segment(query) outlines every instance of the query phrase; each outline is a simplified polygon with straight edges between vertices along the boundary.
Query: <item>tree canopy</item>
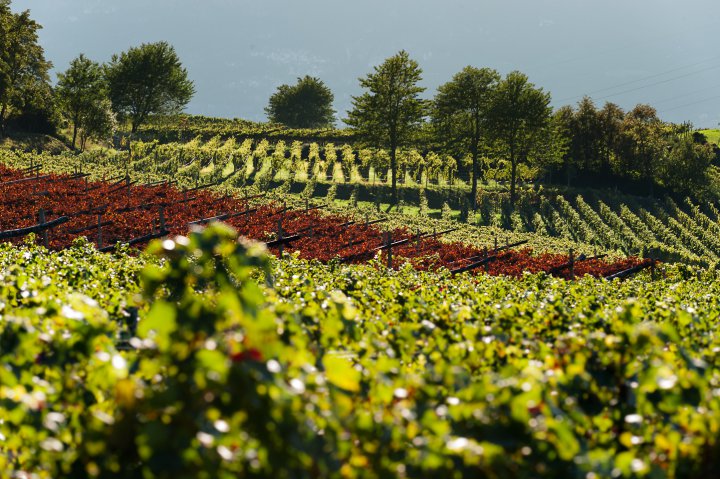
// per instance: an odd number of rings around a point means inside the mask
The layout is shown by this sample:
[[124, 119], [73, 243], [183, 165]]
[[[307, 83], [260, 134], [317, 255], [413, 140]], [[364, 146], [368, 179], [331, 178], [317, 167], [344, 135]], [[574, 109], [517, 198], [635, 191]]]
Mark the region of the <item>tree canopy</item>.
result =
[[129, 119], [134, 133], [150, 114], [166, 114], [179, 113], [190, 101], [195, 92], [194, 84], [188, 77], [187, 70], [183, 68], [175, 49], [166, 42], [157, 42], [134, 47], [118, 55], [114, 55], [105, 69], [113, 108], [121, 117]]
[[5, 132], [8, 117], [12, 114], [17, 115], [27, 112], [33, 115], [44, 115], [43, 110], [52, 106], [50, 89], [48, 71], [53, 65], [44, 59], [44, 49], [38, 44], [38, 32], [42, 27], [30, 17], [29, 10], [14, 14], [10, 9], [10, 0], [0, 0], [0, 134]]
[[58, 103], [63, 112], [73, 125], [72, 147], [75, 148], [79, 128], [87, 130], [93, 129], [93, 120], [99, 120], [98, 112], [104, 111], [98, 107], [107, 97], [107, 90], [103, 70], [100, 64], [94, 62], [82, 54], [72, 61], [69, 68], [63, 73], [58, 74], [58, 84], [56, 88]]
[[318, 78], [309, 76], [297, 79], [297, 85], [282, 85], [278, 87], [276, 92], [270, 97], [269, 104], [265, 109], [270, 122], [279, 123], [291, 128], [320, 128], [333, 126], [335, 110], [331, 107], [335, 97], [331, 90]]
[[487, 68], [479, 69], [468, 65], [460, 72], [454, 75], [451, 81], [440, 86], [433, 105], [433, 121], [436, 126], [440, 141], [454, 153], [463, 153], [470, 151], [472, 158], [472, 177], [471, 200], [474, 209], [477, 203], [477, 188], [479, 172], [478, 159], [482, 140], [488, 121], [488, 114], [492, 99], [501, 76], [494, 70]]
[[527, 76], [520, 72], [510, 72], [500, 83], [489, 112], [492, 134], [497, 146], [509, 161], [511, 170], [510, 175], [511, 181], [510, 194], [512, 203], [516, 198], [517, 166], [522, 163], [526, 164], [541, 157], [549, 151], [548, 145], [553, 141], [553, 132], [551, 121], [552, 109], [550, 105], [550, 94], [530, 83]]
[[399, 53], [387, 59], [371, 73], [360, 79], [360, 85], [367, 91], [359, 96], [353, 98], [353, 109], [348, 113], [347, 124], [356, 130], [363, 139], [372, 146], [388, 148], [390, 153], [390, 163], [392, 175], [392, 205], [398, 204], [397, 184], [397, 148], [411, 142], [420, 128], [428, 109], [427, 102], [418, 96], [426, 89], [417, 85], [423, 73], [418, 63], [410, 58], [408, 52], [400, 51]]

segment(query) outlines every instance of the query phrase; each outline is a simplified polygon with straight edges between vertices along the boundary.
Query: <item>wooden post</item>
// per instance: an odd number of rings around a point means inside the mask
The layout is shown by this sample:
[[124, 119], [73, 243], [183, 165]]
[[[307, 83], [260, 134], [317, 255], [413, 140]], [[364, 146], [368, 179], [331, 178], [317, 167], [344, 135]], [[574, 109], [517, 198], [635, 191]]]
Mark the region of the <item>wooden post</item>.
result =
[[[48, 231], [43, 229], [42, 233], [43, 243], [46, 248], [49, 248], [49, 244]], [[41, 208], [39, 211], [39, 223], [43, 226], [46, 222], [46, 218], [44, 209]]]
[[387, 267], [388, 269], [392, 269], [392, 234], [389, 230], [386, 234], [387, 240]]
[[162, 205], [159, 210], [159, 215], [160, 229], [161, 233], [166, 231], [165, 227], [165, 223], [164, 208]]
[[130, 178], [129, 174], [126, 174], [126, 179], [125, 177], [127, 188], [127, 197], [128, 207], [129, 205], [129, 204], [131, 196], [131, 185]]
[[305, 211], [307, 212], [309, 209], [309, 200], [306, 196], [305, 201]]
[[102, 226], [102, 213], [98, 213], [98, 226], [97, 241], [98, 249], [100, 249], [103, 247]]
[[494, 240], [494, 250], [497, 251], [498, 247], [497, 235], [496, 237], [495, 235]]
[[651, 255], [651, 264], [650, 268], [651, 272], [651, 279], [654, 283], [655, 279], [655, 261], [653, 257]]
[[569, 273], [571, 281], [572, 279], [573, 281], [575, 277], [574, 274], [574, 252], [572, 248], [571, 248], [569, 252], [569, 269], [570, 273]]
[[[282, 219], [277, 220], [277, 238], [278, 240], [282, 240], [283, 238]], [[284, 251], [284, 245], [282, 242], [278, 245], [279, 249], [279, 257], [282, 259]]]
[[416, 230], [416, 252], [419, 252], [420, 248], [420, 237], [421, 239], [420, 231], [418, 230]]

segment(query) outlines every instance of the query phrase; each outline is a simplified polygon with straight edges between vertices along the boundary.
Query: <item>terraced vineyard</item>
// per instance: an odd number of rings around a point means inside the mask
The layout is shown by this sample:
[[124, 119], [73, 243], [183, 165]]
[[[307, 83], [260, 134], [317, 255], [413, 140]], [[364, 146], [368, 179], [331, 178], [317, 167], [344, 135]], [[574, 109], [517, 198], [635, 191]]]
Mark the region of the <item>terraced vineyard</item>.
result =
[[0, 238], [20, 240], [25, 231], [41, 232], [46, 246], [56, 248], [68, 247], [78, 237], [94, 238], [100, 251], [111, 251], [116, 243], [139, 244], [171, 234], [185, 234], [191, 226], [223, 220], [239, 229], [244, 237], [264, 241], [281, 255], [284, 249], [297, 251], [303, 258], [351, 263], [367, 261], [379, 254], [386, 256], [388, 265], [408, 261], [419, 269], [435, 269], [442, 267], [458, 272], [482, 268], [490, 274], [519, 276], [526, 272], [545, 272], [565, 277], [587, 274], [606, 277], [645, 264], [636, 258], [606, 262], [599, 258], [571, 257], [549, 254], [532, 254], [532, 250], [512, 250], [511, 245], [497, 245], [481, 249], [455, 242], [442, 243], [438, 240], [445, 232], [413, 233], [403, 228], [388, 229], [384, 233], [375, 226], [387, 219], [363, 222], [345, 217], [319, 214], [318, 207], [295, 209], [275, 203], [252, 205], [249, 199], [239, 200], [229, 195], [217, 196], [200, 189], [180, 191], [168, 183], [136, 185], [126, 177], [116, 181], [89, 182], [84, 175], [40, 175], [39, 167], [31, 166], [25, 173], [0, 166], [0, 210], [4, 231], [0, 231]]
[[[678, 201], [668, 198], [656, 200], [609, 193], [587, 195], [527, 191], [516, 208], [507, 207], [505, 195], [495, 188], [481, 197], [479, 214], [466, 214], [468, 223], [499, 228], [501, 240], [506, 231], [562, 240], [590, 253], [603, 252], [626, 255], [652, 256], [664, 261], [711, 266], [720, 259], [720, 212], [716, 203], [700, 203], [689, 198]], [[303, 144], [247, 140], [238, 145], [234, 139], [222, 142], [216, 138], [208, 142], [160, 144], [155, 142], [133, 144], [131, 152], [105, 151], [73, 157], [40, 160], [54, 171], [72, 172], [82, 168], [98, 177], [107, 176], [123, 171], [144, 182], [172, 180], [187, 188], [208, 183], [217, 183], [223, 191], [267, 192], [272, 182], [282, 185], [273, 191], [274, 198], [290, 201], [298, 197], [286, 196], [292, 189], [305, 198], [314, 197], [321, 183], [353, 181], [356, 189], [387, 180], [387, 174], [374, 173], [386, 170], [384, 153], [363, 150], [356, 154], [350, 147], [337, 148], [327, 144], [323, 150], [316, 144], [309, 145], [303, 153]], [[411, 150], [406, 156], [415, 157], [414, 170], [405, 172], [406, 187], [415, 192], [426, 183], [437, 183], [447, 197], [465, 193], [463, 184], [450, 185], [456, 168], [431, 153], [424, 158]], [[18, 160], [6, 157], [5, 162], [29, 165], [33, 158]], [[356, 202], [358, 193], [354, 192], [350, 199]]]
[[[717, 263], [720, 253], [720, 212], [717, 204], [709, 202], [701, 204], [688, 198], [678, 202], [669, 198], [658, 200], [612, 194], [583, 196], [527, 191], [517, 208], [507, 207], [503, 194], [496, 189], [481, 197], [479, 214], [467, 214], [468, 222], [482, 226], [492, 226], [519, 234], [526, 233], [564, 240], [569, 244], [576, 243], [589, 252], [613, 252], [624, 255], [652, 256], [661, 260], [708, 266]], [[47, 158], [40, 161], [54, 171], [74, 172], [80, 168], [100, 177], [123, 171], [146, 182], [172, 180], [187, 188], [215, 182], [225, 189], [259, 192], [267, 191], [271, 181], [284, 183], [273, 194], [278, 199], [294, 185], [302, 184], [302, 197], [313, 197], [318, 185], [328, 179], [339, 182], [352, 181], [360, 185], [371, 183], [374, 172], [383, 170], [384, 153], [365, 150], [356, 155], [349, 147], [338, 148], [328, 145], [321, 156], [318, 144], [311, 144], [305, 153], [299, 141], [289, 146], [280, 141], [271, 146], [270, 142], [247, 140], [240, 145], [231, 140], [224, 142], [215, 139], [205, 143], [198, 142], [165, 144], [135, 143], [130, 153], [113, 151], [70, 157]], [[441, 186], [452, 179], [455, 170], [450, 166], [441, 167], [443, 160], [429, 153], [424, 159], [415, 152], [409, 152], [421, 161], [414, 161], [415, 171], [406, 173], [407, 187], [417, 189], [430, 178], [449, 192], [465, 191], [463, 186]], [[33, 158], [19, 160], [6, 157], [5, 162], [29, 165]], [[293, 201], [292, 195], [283, 201]]]
[[[714, 203], [700, 204], [687, 197], [679, 203], [669, 197], [662, 200], [655, 200], [624, 196], [600, 198], [596, 195], [567, 197], [563, 195], [532, 197], [512, 213], [502, 213], [501, 225], [515, 232], [539, 233], [585, 243], [603, 250], [617, 250], [627, 254], [655, 257], [667, 261], [708, 266], [716, 264], [720, 256], [720, 212]], [[490, 224], [492, 220], [491, 206], [483, 206], [487, 214], [481, 216], [480, 224]], [[517, 219], [513, 220], [511, 215], [516, 215]]]

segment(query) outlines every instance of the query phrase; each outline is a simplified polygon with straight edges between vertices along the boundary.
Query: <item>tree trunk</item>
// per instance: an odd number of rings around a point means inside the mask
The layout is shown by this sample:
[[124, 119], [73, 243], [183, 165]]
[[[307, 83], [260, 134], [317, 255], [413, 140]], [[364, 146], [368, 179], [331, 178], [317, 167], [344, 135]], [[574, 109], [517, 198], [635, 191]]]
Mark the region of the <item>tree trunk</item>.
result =
[[478, 180], [477, 182], [478, 172], [478, 150], [476, 146], [472, 150], [472, 177], [471, 200], [471, 204], [474, 212], [477, 208], [477, 188]]
[[77, 124], [75, 121], [73, 124], [73, 132], [72, 147], [74, 151], [76, 148], [76, 143], [78, 128], [77, 129]]
[[397, 182], [397, 167], [396, 154], [397, 146], [393, 143], [391, 146], [391, 160], [392, 188], [392, 206], [397, 207], [398, 203]]
[[7, 103], [3, 103], [2, 107], [0, 110], [0, 134], [5, 137], [6, 129], [5, 117], [7, 110]]
[[516, 200], [516, 185], [517, 163], [517, 158], [511, 158], [511, 189], [510, 196], [511, 204], [514, 205]]

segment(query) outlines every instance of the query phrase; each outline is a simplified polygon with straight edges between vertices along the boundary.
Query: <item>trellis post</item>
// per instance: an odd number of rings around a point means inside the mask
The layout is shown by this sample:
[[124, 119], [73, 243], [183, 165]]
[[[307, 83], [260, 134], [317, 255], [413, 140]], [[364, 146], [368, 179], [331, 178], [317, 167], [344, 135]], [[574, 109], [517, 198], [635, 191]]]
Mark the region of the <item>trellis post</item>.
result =
[[[46, 222], [45, 210], [42, 207], [39, 211], [39, 223], [43, 226]], [[49, 241], [47, 229], [44, 229], [42, 232], [43, 243], [46, 248], [49, 248]]]
[[386, 234], [387, 246], [387, 252], [388, 250], [387, 259], [387, 267], [388, 269], [392, 269], [392, 234], [389, 230]]
[[277, 238], [280, 242], [279, 246], [278, 244], [279, 250], [279, 257], [282, 259], [284, 251], [284, 245], [281, 240], [283, 239], [283, 237], [282, 218], [277, 221]]
[[101, 249], [103, 246], [102, 225], [102, 213], [98, 213], [98, 226], [97, 241], [98, 249]]

